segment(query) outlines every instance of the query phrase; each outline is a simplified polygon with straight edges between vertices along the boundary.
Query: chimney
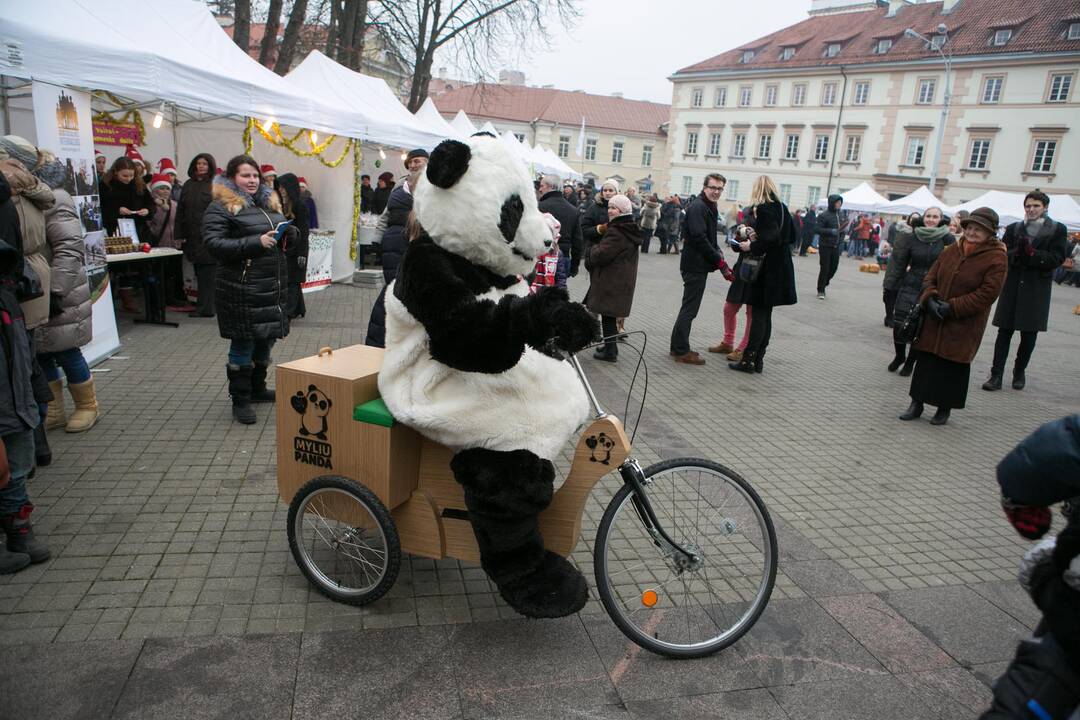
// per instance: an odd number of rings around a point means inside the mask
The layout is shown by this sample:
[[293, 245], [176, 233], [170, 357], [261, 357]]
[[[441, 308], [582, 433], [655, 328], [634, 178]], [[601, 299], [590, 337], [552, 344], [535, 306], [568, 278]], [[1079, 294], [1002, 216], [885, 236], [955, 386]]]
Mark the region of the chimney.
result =
[[[897, 14], [900, 8], [913, 4], [910, 0], [888, 0], [888, 11], [885, 17], [895, 17]], [[946, 0], [946, 4], [948, 4], [948, 0]]]

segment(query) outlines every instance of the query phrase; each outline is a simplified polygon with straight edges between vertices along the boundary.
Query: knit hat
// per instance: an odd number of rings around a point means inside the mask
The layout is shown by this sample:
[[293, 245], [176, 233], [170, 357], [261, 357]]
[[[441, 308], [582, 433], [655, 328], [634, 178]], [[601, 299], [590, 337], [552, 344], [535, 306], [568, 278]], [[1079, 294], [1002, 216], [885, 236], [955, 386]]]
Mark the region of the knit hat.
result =
[[988, 207], [981, 207], [971, 212], [969, 216], [961, 220], [961, 227], [965, 228], [970, 224], [974, 223], [989, 231], [991, 235], [996, 235], [1000, 223], [998, 214], [992, 209]]
[[64, 184], [66, 177], [66, 168], [64, 164], [50, 153], [43, 152], [41, 159], [37, 166], [31, 170], [32, 174], [43, 182], [51, 189], [61, 188]]
[[617, 181], [613, 179], [606, 179], [600, 187], [601, 191], [605, 186], [612, 186], [617, 194], [619, 191], [619, 186]]
[[608, 208], [613, 207], [617, 209], [620, 215], [625, 215], [632, 214], [633, 210], [631, 202], [627, 196], [622, 194], [617, 194], [608, 199]]
[[269, 175], [273, 175], [276, 177], [278, 173], [273, 165], [265, 164], [260, 167], [261, 174], [264, 176]]
[[308, 186], [308, 184], [305, 177], [301, 176], [298, 179], [299, 186], [303, 189], [306, 189]]
[[561, 223], [551, 213], [543, 212], [542, 216], [547, 225], [550, 232], [551, 232], [553, 244], [557, 245], [561, 232]]
[[37, 149], [34, 145], [24, 138], [16, 135], [7, 135], [0, 138], [0, 151], [13, 159], [17, 160], [23, 164], [28, 170], [34, 168], [38, 161], [38, 154]]
[[425, 150], [421, 148], [417, 148], [409, 151], [406, 156], [405, 163], [407, 164], [413, 159], [418, 157], [429, 158], [429, 153]]
[[145, 161], [134, 145], [128, 145], [125, 151], [125, 157], [126, 157], [133, 161], [142, 163], [145, 168], [146, 164]]
[[171, 180], [167, 174], [161, 173], [153, 174], [151, 180], [149, 187], [151, 191], [159, 187], [170, 187], [171, 189], [172, 184]]
[[175, 178], [178, 174], [176, 168], [173, 162], [170, 158], [164, 157], [158, 161], [158, 169], [160, 173], [173, 175]]

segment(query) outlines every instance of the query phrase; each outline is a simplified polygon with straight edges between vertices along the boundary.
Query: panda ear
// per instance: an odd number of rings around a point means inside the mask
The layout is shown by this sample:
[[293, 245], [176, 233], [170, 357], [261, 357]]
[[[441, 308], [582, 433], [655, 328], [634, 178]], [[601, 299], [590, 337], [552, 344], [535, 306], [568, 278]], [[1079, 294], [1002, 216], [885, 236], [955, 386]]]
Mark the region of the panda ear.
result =
[[467, 144], [454, 140], [444, 140], [431, 152], [426, 172], [427, 179], [436, 186], [445, 189], [452, 187], [467, 171], [471, 157], [471, 150]]

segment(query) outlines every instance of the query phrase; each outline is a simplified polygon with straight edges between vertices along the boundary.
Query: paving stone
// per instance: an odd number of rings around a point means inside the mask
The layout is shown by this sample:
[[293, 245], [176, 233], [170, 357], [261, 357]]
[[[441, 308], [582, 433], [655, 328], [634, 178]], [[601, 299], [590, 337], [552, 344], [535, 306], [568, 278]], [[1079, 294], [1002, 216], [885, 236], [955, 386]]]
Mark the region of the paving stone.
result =
[[788, 718], [767, 689], [758, 689], [652, 700], [628, 702], [626, 707], [634, 717], [643, 720], [782, 720]]
[[1033, 630], [1038, 624], [1042, 615], [1025, 589], [1015, 580], [973, 584], [970, 588], [994, 605]]
[[818, 559], [816, 560], [793, 560], [780, 563], [780, 570], [795, 582], [797, 586], [812, 597], [822, 597], [866, 592], [865, 585], [832, 559]]
[[909, 674], [899, 674], [895, 676], [900, 682], [915, 691], [932, 713], [928, 718], [939, 720], [963, 720], [978, 718], [990, 705], [992, 694], [990, 688], [965, 668], [954, 667]]
[[770, 688], [770, 692], [787, 716], [801, 720], [860, 720], [867, 717], [876, 720], [907, 720], [932, 717], [931, 712], [918, 693], [891, 676], [861, 677], [821, 682], [814, 682]]

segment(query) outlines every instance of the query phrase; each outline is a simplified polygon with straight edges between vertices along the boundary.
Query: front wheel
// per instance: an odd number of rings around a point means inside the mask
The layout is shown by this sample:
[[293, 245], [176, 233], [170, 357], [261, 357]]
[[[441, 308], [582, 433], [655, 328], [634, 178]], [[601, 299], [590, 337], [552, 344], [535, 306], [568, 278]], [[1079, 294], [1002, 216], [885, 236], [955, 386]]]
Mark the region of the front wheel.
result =
[[669, 546], [647, 526], [631, 485], [624, 485], [609, 504], [599, 526], [594, 552], [596, 584], [603, 606], [621, 631], [635, 643], [653, 652], [675, 658], [705, 657], [734, 643], [754, 625], [769, 601], [777, 571], [777, 542], [771, 518], [761, 498], [742, 477], [722, 465], [702, 459], [681, 459], [662, 461], [645, 469], [645, 491], [658, 521], [670, 538], [691, 554], [691, 558]]

